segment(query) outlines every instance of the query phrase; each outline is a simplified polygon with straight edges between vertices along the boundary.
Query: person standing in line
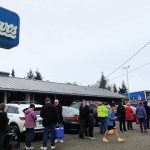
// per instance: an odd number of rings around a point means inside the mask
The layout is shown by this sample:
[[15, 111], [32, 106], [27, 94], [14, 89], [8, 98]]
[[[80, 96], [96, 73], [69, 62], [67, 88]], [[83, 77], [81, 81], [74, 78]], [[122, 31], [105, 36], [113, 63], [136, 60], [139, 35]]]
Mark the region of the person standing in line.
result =
[[85, 139], [85, 135], [86, 121], [86, 115], [85, 106], [85, 102], [81, 102], [81, 104], [79, 108], [79, 121], [80, 125], [79, 134], [79, 138], [81, 139]]
[[107, 124], [108, 110], [106, 106], [101, 102], [99, 102], [99, 105], [97, 107], [97, 111], [98, 117], [100, 121], [100, 133], [103, 134], [104, 134], [107, 129]]
[[[58, 124], [63, 125], [63, 118], [62, 111], [63, 113], [62, 105], [60, 104], [58, 99], [55, 99], [54, 102], [55, 107], [56, 106], [58, 113]], [[62, 143], [64, 142], [62, 138], [58, 139], [56, 139], [55, 142], [56, 144], [58, 141]]]
[[90, 106], [89, 102], [85, 101], [84, 100], [85, 104], [85, 108], [84, 106], [85, 112], [85, 137], [88, 137], [88, 130], [89, 126], [88, 125], [89, 111], [89, 104]]
[[108, 134], [110, 130], [114, 130], [114, 132], [118, 139], [118, 142], [123, 142], [126, 140], [122, 138], [121, 138], [118, 133], [115, 126], [115, 120], [116, 118], [114, 112], [114, 108], [111, 106], [109, 106], [108, 113], [108, 118], [107, 122], [108, 120], [107, 124], [107, 126], [108, 124], [107, 129], [105, 133], [103, 138], [103, 142], [108, 143], [109, 141], [106, 137]]
[[147, 127], [146, 122], [147, 116], [145, 108], [143, 106], [142, 102], [140, 102], [139, 105], [136, 110], [136, 116], [137, 116], [139, 121], [140, 127], [141, 132], [143, 132], [143, 126], [144, 128], [144, 132], [147, 133]]
[[36, 114], [34, 110], [35, 109], [35, 105], [34, 104], [30, 104], [30, 107], [24, 112], [25, 114], [25, 121], [26, 135], [25, 145], [25, 149], [30, 150], [34, 148], [34, 147], [31, 146], [31, 143], [34, 137], [34, 129], [36, 126], [36, 121], [37, 119]]
[[146, 123], [147, 125], [147, 129], [150, 129], [149, 121], [150, 115], [150, 108], [147, 103], [147, 102], [146, 100], [143, 104], [144, 107], [146, 111], [147, 117]]
[[6, 104], [2, 103], [0, 105], [0, 150], [4, 150], [4, 144], [5, 132], [8, 125], [9, 120], [7, 116], [7, 113], [3, 110], [5, 109], [5, 105]]
[[126, 129], [126, 124], [125, 119], [126, 115], [125, 108], [122, 104], [122, 102], [120, 102], [117, 108], [117, 116], [119, 120], [119, 123], [120, 131], [126, 133], [127, 132]]
[[46, 98], [45, 101], [46, 104], [43, 106], [41, 110], [40, 115], [43, 119], [44, 132], [43, 139], [43, 146], [39, 149], [43, 150], [47, 150], [48, 135], [50, 131], [51, 135], [50, 139], [51, 141], [51, 149], [55, 149], [55, 130], [56, 124], [58, 121], [58, 114], [57, 109], [52, 103], [51, 105], [51, 101], [50, 98]]
[[88, 123], [88, 127], [89, 139], [93, 139], [91, 140], [95, 139], [93, 132], [94, 132], [94, 128], [96, 123], [96, 121], [93, 114], [93, 110], [91, 107], [89, 110]]
[[134, 117], [134, 116], [132, 108], [130, 107], [130, 103], [128, 103], [125, 109], [126, 113], [126, 117], [127, 125], [128, 130], [133, 130], [132, 121], [133, 123]]

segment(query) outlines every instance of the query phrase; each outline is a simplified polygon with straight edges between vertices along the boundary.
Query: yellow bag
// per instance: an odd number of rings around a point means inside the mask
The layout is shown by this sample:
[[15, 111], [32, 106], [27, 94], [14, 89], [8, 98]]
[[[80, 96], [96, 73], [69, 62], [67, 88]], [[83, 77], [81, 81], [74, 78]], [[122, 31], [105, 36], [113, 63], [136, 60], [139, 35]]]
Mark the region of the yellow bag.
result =
[[110, 135], [114, 134], [114, 129], [110, 129], [112, 130], [109, 130], [108, 134]]

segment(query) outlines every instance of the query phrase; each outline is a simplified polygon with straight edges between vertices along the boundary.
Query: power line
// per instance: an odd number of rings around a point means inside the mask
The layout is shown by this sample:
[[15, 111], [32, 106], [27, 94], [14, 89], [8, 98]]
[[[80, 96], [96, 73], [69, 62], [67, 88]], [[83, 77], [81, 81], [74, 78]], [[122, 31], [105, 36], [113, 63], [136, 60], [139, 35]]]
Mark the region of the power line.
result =
[[105, 77], [107, 77], [114, 73], [115, 72], [123, 66], [134, 57], [141, 51], [149, 44], [150, 44], [150, 41], [146, 44], [134, 54], [122, 64], [109, 74]]
[[[149, 62], [147, 63], [146, 63], [139, 67], [129, 72], [130, 73], [131, 73], [144, 67], [145, 67], [145, 66], [150, 64], [150, 62]], [[107, 81], [111, 81], [119, 78], [126, 75], [125, 73], [123, 74], [122, 74], [116, 77], [109, 80]]]

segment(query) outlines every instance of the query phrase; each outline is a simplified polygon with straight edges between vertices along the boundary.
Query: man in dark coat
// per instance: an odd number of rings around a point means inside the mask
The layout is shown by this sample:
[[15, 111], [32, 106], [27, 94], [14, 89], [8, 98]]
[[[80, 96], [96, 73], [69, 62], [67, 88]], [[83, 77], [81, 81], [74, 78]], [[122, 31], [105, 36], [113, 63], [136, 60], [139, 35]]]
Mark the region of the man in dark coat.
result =
[[120, 130], [121, 132], [125, 132], [126, 134], [126, 128], [125, 117], [126, 115], [125, 108], [122, 104], [122, 102], [120, 102], [117, 108], [117, 115], [119, 120], [119, 124]]
[[57, 109], [52, 103], [51, 105], [51, 101], [50, 98], [46, 98], [45, 101], [46, 105], [43, 106], [41, 110], [40, 115], [43, 119], [44, 132], [43, 139], [43, 147], [42, 145], [41, 150], [47, 150], [48, 135], [50, 131], [51, 133], [51, 149], [55, 149], [55, 128], [56, 124], [58, 121], [58, 114]]
[[80, 127], [79, 134], [79, 138], [84, 139], [85, 137], [86, 121], [87, 118], [86, 115], [85, 102], [82, 102], [80, 107], [79, 108], [79, 117]]
[[4, 112], [5, 105], [6, 104], [2, 103], [0, 105], [0, 150], [3, 150], [5, 148], [3, 147], [4, 145], [3, 146], [4, 141], [5, 133], [9, 120], [7, 116], [7, 114], [8, 113]]

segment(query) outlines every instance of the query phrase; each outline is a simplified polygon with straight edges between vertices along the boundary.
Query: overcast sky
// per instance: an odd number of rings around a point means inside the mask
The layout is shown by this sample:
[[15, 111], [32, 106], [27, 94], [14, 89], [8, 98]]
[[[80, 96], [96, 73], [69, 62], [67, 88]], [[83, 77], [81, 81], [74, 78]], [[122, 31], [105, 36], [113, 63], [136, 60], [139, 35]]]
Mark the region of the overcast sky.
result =
[[[128, 59], [147, 43], [150, 41], [150, 0], [18, 0], [0, 0], [0, 6], [16, 12], [20, 17], [21, 24], [20, 25], [20, 42], [19, 46], [10, 50], [7, 50], [0, 48], [0, 70], [2, 71], [11, 72], [12, 68], [14, 68], [16, 77], [25, 77], [27, 72], [31, 69], [34, 71], [38, 68], [44, 79], [54, 82], [59, 82], [63, 83], [68, 82], [75, 82], [82, 85], [90, 85], [95, 83], [101, 78], [101, 71], [106, 76], [113, 71]], [[129, 74], [129, 87], [130, 91], [150, 90], [150, 64]], [[124, 66], [130, 65], [129, 72], [149, 62], [150, 62], [150, 43], [130, 61], [126, 64]], [[120, 69], [108, 77], [110, 85], [116, 83], [120, 87], [122, 80], [127, 81], [126, 71], [121, 67]], [[117, 77], [123, 74], [123, 76], [114, 80], [110, 80]]]

